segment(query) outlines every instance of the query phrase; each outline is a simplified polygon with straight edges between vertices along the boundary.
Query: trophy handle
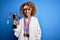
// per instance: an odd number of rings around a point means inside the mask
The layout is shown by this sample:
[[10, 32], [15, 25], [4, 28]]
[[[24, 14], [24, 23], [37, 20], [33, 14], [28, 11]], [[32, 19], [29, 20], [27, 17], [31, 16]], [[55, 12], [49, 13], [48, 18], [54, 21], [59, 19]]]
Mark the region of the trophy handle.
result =
[[[10, 20], [10, 18], [13, 18], [13, 15], [17, 15], [16, 16], [18, 19], [18, 25], [19, 23], [20, 18], [18, 14], [15, 14], [10, 13], [10, 15], [8, 17], [7, 24], [9, 24]], [[15, 19], [13, 19], [13, 20], [14, 20]]]
[[11, 16], [12, 18], [12, 12], [8, 17], [7, 24], [9, 24], [10, 20]]

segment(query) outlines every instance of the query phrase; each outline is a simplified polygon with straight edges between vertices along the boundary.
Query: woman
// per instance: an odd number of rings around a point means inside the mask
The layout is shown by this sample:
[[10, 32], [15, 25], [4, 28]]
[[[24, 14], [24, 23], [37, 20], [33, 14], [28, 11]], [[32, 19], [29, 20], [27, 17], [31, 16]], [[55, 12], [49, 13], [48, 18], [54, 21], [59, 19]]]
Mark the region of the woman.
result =
[[24, 18], [21, 18], [19, 22], [19, 24], [18, 24], [16, 29], [13, 29], [15, 33], [15, 36], [18, 37], [18, 40], [41, 40], [41, 30], [39, 25], [38, 20], [36, 17], [32, 17], [35, 15], [36, 11], [36, 9], [33, 3], [31, 2], [25, 2], [27, 3], [23, 3], [20, 8], [20, 12], [24, 15]]

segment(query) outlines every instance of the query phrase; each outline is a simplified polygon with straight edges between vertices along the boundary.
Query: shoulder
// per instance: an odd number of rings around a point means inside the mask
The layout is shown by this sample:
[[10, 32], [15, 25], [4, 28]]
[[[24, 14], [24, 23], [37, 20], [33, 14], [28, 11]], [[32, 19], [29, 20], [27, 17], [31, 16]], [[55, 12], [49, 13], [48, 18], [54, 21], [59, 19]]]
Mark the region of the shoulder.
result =
[[20, 21], [24, 20], [24, 18], [21, 18]]
[[19, 21], [20, 24], [24, 19], [25, 18], [21, 18]]
[[32, 16], [32, 19], [36, 21], [38, 21], [38, 18], [34, 16]]

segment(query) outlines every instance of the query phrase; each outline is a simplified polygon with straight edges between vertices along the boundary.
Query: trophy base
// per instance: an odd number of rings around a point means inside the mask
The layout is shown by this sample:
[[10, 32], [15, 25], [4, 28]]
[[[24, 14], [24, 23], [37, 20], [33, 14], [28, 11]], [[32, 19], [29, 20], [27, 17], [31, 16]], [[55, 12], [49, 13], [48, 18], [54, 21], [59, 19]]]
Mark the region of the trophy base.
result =
[[13, 24], [12, 29], [16, 29], [17, 28], [16, 25]]

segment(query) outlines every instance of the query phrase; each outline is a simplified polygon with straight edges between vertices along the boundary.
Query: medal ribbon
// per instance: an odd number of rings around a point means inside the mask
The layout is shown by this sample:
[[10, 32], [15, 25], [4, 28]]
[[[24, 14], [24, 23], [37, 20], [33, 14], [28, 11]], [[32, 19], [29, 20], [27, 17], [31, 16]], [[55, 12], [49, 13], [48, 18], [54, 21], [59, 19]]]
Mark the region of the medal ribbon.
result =
[[31, 19], [30, 17], [26, 23], [26, 19], [24, 17], [24, 33], [30, 34], [29, 33], [29, 26]]

